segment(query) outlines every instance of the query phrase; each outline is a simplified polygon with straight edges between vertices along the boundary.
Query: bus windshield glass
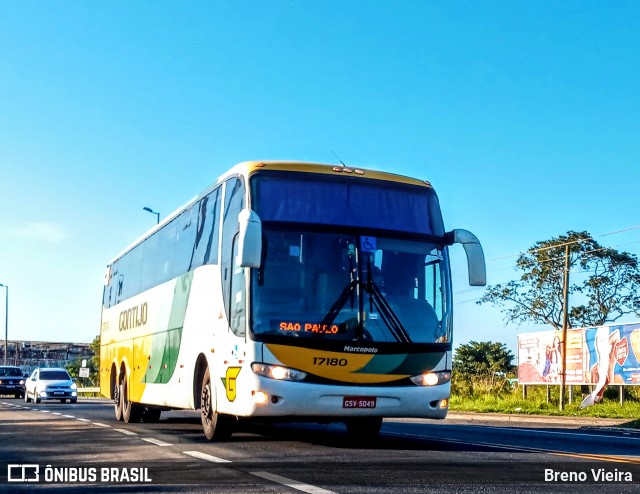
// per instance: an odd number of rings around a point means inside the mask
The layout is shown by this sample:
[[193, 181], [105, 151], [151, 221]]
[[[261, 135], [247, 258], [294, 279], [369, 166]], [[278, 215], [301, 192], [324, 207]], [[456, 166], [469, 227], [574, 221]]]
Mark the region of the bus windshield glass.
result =
[[306, 174], [293, 177], [280, 174], [263, 172], [252, 176], [252, 207], [258, 214], [263, 222], [280, 222], [314, 224], [359, 228], [370, 228], [441, 237], [445, 232], [436, 195], [431, 188], [385, 181], [384, 184], [358, 177], [339, 178], [324, 175]]
[[261, 268], [252, 270], [252, 330], [257, 335], [279, 335], [285, 338], [303, 337], [347, 341], [390, 343], [441, 343], [450, 341], [449, 302], [444, 295], [448, 292], [448, 260], [443, 246], [427, 242], [405, 239], [299, 230], [264, 228], [263, 261]]

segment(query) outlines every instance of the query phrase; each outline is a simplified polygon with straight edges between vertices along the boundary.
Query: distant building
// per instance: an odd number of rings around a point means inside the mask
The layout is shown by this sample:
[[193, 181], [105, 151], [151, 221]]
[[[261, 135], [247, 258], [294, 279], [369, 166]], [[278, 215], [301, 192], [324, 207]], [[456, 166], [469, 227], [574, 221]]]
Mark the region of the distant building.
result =
[[[94, 354], [88, 343], [68, 343], [33, 341], [9, 341], [7, 347], [7, 365], [14, 365], [19, 367], [27, 373], [38, 367], [64, 367], [68, 364], [84, 359], [90, 360]], [[5, 342], [0, 340], [0, 363], [4, 362], [4, 352]]]

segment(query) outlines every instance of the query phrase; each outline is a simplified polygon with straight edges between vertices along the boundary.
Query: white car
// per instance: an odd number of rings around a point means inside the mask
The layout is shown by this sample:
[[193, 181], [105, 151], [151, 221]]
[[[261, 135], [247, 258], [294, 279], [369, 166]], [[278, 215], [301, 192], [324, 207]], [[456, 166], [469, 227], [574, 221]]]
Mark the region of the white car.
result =
[[43, 400], [60, 400], [61, 403], [65, 403], [69, 399], [71, 403], [77, 403], [77, 386], [65, 369], [59, 368], [39, 368], [34, 370], [26, 382], [25, 396], [25, 402], [31, 402], [32, 398], [35, 403], [39, 403]]

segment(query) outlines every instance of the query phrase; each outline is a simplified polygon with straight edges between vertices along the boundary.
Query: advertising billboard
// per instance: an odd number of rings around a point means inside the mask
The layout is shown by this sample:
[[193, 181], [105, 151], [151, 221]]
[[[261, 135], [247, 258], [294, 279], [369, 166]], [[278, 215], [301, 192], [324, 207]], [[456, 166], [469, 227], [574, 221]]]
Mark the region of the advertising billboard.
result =
[[[566, 359], [566, 384], [607, 386], [607, 384], [640, 385], [640, 322], [575, 329], [567, 330]], [[560, 384], [562, 368], [562, 331], [544, 331], [518, 335], [518, 379], [520, 384]]]

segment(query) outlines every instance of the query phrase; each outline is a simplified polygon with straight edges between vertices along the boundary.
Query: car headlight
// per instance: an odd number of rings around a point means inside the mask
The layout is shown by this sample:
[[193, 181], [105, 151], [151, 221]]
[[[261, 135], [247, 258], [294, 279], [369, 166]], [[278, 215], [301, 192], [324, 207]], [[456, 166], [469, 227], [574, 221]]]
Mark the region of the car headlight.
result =
[[415, 376], [410, 378], [413, 383], [419, 386], [432, 386], [437, 385], [444, 384], [450, 381], [451, 377], [451, 371], [440, 371], [438, 372], [430, 372]]
[[72, 383], [70, 387], [71, 389], [75, 390], [77, 389], [77, 385], [76, 383]]
[[261, 363], [253, 363], [251, 367], [254, 373], [266, 377], [278, 380], [297, 381], [301, 381], [307, 377], [307, 373], [302, 371], [278, 365], [274, 365]]

